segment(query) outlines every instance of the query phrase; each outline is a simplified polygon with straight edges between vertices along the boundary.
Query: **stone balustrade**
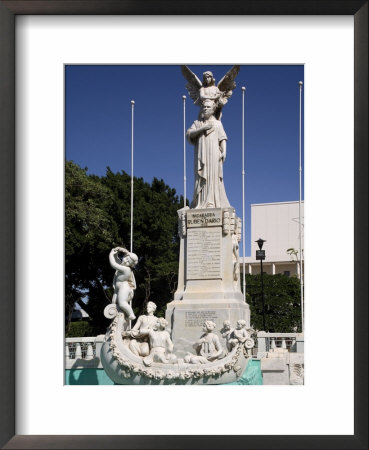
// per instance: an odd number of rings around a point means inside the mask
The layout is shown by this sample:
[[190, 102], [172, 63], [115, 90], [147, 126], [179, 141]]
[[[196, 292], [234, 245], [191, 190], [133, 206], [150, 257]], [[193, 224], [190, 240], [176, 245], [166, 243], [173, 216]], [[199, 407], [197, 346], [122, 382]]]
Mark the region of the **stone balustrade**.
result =
[[65, 369], [95, 368], [102, 368], [100, 360], [100, 353], [105, 335], [101, 335], [94, 337], [85, 337], [65, 338]]
[[276, 348], [282, 348], [286, 349], [290, 352], [304, 353], [304, 337], [302, 333], [270, 333], [262, 331], [257, 333], [257, 352], [258, 358], [265, 356], [270, 350], [274, 350]]
[[[93, 368], [102, 368], [100, 361], [100, 352], [104, 339], [105, 335], [101, 335], [94, 337], [78, 337], [65, 339], [65, 361], [66, 369], [75, 368], [82, 368], [86, 367]], [[271, 350], [278, 348], [284, 348], [291, 352], [304, 353], [304, 338], [302, 333], [269, 333], [261, 331], [257, 333], [257, 340], [254, 355], [257, 350], [257, 358], [259, 359], [266, 355]]]
[[[304, 346], [304, 335], [301, 333], [269, 333], [261, 331], [257, 333], [257, 339], [256, 358], [261, 360], [261, 366], [264, 384], [303, 384], [303, 378], [304, 364], [303, 360]], [[105, 335], [101, 335], [94, 337], [86, 337], [66, 338], [65, 343], [65, 369], [98, 369], [103, 368], [100, 359], [100, 353], [102, 345], [104, 341]]]
[[260, 365], [263, 379], [263, 384], [268, 385], [300, 385], [304, 384], [304, 337], [303, 333], [276, 333], [258, 332], [257, 337], [258, 346], [257, 357], [260, 361]]

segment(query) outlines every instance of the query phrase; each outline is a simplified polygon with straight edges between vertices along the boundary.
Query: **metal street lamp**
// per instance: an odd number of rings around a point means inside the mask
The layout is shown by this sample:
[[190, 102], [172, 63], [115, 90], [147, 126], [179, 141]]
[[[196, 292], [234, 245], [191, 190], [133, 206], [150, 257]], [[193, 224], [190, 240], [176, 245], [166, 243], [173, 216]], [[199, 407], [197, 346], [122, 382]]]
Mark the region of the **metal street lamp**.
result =
[[265, 258], [265, 250], [262, 250], [263, 245], [266, 241], [260, 238], [255, 242], [258, 244], [259, 250], [256, 250], [256, 260], [260, 260], [261, 266], [261, 282], [262, 298], [262, 302], [263, 322], [263, 330], [266, 331], [265, 320], [265, 309], [264, 294], [263, 273], [263, 261]]

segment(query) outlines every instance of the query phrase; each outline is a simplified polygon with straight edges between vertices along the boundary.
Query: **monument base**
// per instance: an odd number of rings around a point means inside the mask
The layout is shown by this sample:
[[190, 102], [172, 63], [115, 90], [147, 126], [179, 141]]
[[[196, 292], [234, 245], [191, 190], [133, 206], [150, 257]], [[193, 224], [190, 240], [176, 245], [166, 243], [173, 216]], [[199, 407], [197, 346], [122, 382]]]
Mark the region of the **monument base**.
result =
[[241, 236], [241, 221], [236, 215], [233, 207], [222, 208], [190, 209], [186, 207], [178, 211], [179, 221], [180, 251], [178, 288], [174, 296], [174, 300], [167, 305], [166, 318], [168, 322], [175, 350], [179, 357], [183, 357], [187, 352], [193, 352], [193, 345], [202, 333], [202, 328], [205, 321], [213, 321], [216, 325], [216, 331], [223, 345], [225, 343], [220, 334], [224, 321], [229, 321], [232, 328], [236, 326], [237, 320], [244, 320], [248, 329], [250, 325], [250, 312], [249, 305], [245, 302], [240, 288], [238, 247]]
[[238, 320], [242, 319], [246, 321], [246, 327], [250, 328], [250, 312], [249, 305], [238, 299], [209, 299], [199, 298], [185, 301], [175, 300], [167, 305], [166, 316], [171, 332], [171, 337], [176, 353], [180, 357], [184, 357], [187, 352], [194, 353], [193, 343], [197, 341], [202, 333], [203, 323], [209, 320], [215, 323], [218, 336], [224, 348], [227, 342], [221, 337], [220, 330], [222, 329], [224, 321], [227, 320], [234, 326]]

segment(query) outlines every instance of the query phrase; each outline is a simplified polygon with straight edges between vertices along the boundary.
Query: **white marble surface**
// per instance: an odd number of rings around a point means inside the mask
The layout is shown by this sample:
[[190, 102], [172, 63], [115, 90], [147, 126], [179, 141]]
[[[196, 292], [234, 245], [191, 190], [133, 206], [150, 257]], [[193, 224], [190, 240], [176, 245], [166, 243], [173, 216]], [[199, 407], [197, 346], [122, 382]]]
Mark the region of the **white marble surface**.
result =
[[239, 242], [240, 222], [235, 213], [234, 208], [182, 209], [178, 211], [180, 235], [180, 257], [179, 264], [178, 285], [173, 301], [167, 304], [166, 317], [171, 329], [171, 336], [177, 350], [178, 356], [183, 357], [192, 350], [192, 343], [200, 336], [204, 321], [209, 320], [215, 322], [222, 347], [228, 346], [225, 340], [219, 333], [225, 320], [230, 321], [235, 328], [237, 320], [244, 320], [246, 328], [250, 328], [250, 312], [249, 305], [244, 302], [243, 295], [240, 288], [240, 280], [235, 278], [234, 264], [238, 254], [235, 250], [235, 241]]
[[[108, 376], [117, 384], [221, 384], [236, 381], [244, 371], [250, 358], [246, 346], [240, 342], [228, 353], [223, 352], [223, 349], [219, 343], [215, 344], [217, 337], [214, 332], [214, 323], [206, 324], [206, 336], [200, 344], [202, 350], [202, 344], [212, 344], [207, 347], [210, 351], [195, 355], [187, 354], [185, 358], [175, 358], [172, 351], [176, 347], [172, 345], [167, 331], [162, 328], [166, 325], [165, 319], [158, 319], [156, 329], [146, 331], [149, 338], [149, 355], [144, 357], [134, 354], [128, 347], [124, 330], [125, 319], [123, 313], [118, 313], [108, 330], [100, 354], [101, 362]], [[146, 330], [141, 331], [145, 334]]]
[[[136, 287], [135, 278], [132, 269], [138, 262], [138, 258], [136, 254], [130, 252], [122, 247], [117, 247], [112, 249], [109, 255], [109, 261], [112, 268], [115, 269], [115, 273], [113, 281], [114, 292], [112, 300], [112, 304], [115, 304], [125, 315], [127, 321], [136, 319], [132, 308], [130, 304], [133, 298]], [[110, 317], [111, 309], [106, 311], [106, 316]], [[123, 257], [119, 257], [120, 253]]]

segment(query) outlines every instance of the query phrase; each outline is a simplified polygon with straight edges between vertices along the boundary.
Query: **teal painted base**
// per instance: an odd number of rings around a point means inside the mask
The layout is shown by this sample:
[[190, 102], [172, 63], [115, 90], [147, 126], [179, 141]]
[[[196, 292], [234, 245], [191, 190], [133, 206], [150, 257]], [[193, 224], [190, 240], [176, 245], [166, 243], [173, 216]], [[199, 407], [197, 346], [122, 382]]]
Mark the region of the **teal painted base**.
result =
[[84, 369], [73, 369], [65, 370], [65, 384], [68, 385], [114, 385], [114, 383], [107, 375], [104, 369], [93, 369], [88, 368]]
[[[103, 369], [91, 369], [88, 368], [84, 369], [71, 369], [65, 370], [65, 385], [114, 385], [114, 383], [107, 375]], [[254, 360], [250, 360], [242, 377], [238, 381], [228, 384], [231, 385], [262, 385], [262, 376], [260, 368], [260, 361]]]
[[247, 365], [245, 370], [243, 374], [239, 380], [228, 384], [229, 385], [262, 385], [263, 383], [261, 369], [260, 364], [260, 360], [250, 360]]

